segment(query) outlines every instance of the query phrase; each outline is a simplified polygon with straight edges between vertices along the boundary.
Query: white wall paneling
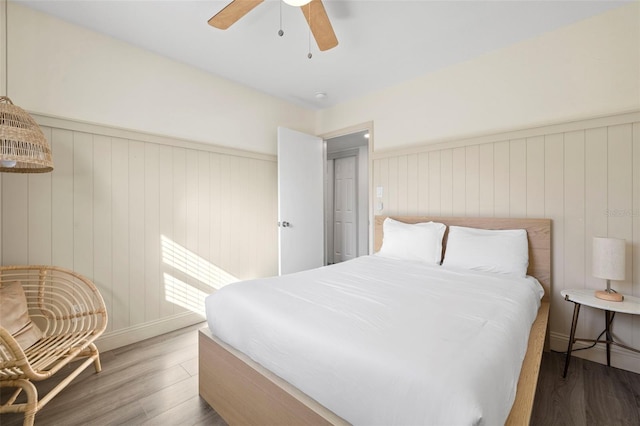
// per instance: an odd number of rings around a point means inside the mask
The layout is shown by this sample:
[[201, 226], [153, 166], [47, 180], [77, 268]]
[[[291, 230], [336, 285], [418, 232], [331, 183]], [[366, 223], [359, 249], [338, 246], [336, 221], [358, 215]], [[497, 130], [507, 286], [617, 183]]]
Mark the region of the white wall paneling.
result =
[[[640, 111], [501, 134], [395, 151], [376, 152], [373, 156], [373, 187], [385, 187], [384, 209], [377, 214], [400, 215], [437, 215], [515, 217], [545, 217], [553, 219], [553, 264], [551, 318], [550, 324], [552, 349], [566, 351], [573, 305], [560, 297], [560, 290], [567, 288], [601, 289], [606, 283], [591, 276], [591, 241], [593, 236], [607, 236], [623, 238], [627, 241], [627, 276], [625, 281], [612, 283], [615, 288], [627, 294], [640, 295]], [[630, 345], [640, 346], [640, 330], [637, 318], [619, 314], [616, 319], [614, 332], [618, 338]], [[602, 312], [583, 308], [578, 331], [580, 335], [597, 336], [604, 327]], [[640, 372], [640, 357], [623, 349], [615, 349], [613, 365]], [[602, 350], [596, 349], [577, 353], [603, 363], [605, 358]]]
[[36, 116], [52, 146], [55, 169], [51, 174], [2, 174], [1, 264], [52, 264], [72, 269], [92, 279], [100, 289], [109, 313], [109, 329], [99, 344], [104, 350], [203, 320], [202, 298], [224, 284], [235, 280], [275, 275], [277, 271], [276, 204], [276, 160], [272, 156], [164, 138], [106, 127]]

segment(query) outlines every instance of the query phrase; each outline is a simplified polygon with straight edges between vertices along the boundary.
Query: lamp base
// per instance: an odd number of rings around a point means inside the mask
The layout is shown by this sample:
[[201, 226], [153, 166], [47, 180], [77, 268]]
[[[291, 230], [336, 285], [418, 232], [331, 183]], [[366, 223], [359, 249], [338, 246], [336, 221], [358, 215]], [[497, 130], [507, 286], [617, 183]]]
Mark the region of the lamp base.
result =
[[622, 294], [611, 291], [607, 291], [605, 290], [603, 291], [596, 291], [595, 293], [595, 297], [601, 299], [614, 302], [622, 302], [624, 298]]

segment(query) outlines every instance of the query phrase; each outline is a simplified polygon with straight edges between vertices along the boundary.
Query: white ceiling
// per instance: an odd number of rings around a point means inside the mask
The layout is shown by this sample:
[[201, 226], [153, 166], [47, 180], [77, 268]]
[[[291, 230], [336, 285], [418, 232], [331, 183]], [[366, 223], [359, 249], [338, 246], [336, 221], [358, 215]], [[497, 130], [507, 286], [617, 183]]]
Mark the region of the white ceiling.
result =
[[[274, 0], [267, 0], [225, 32], [209, 26], [206, 21], [231, 0], [166, 0], [162, 1], [142, 0], [16, 0], [22, 4], [107, 35], [306, 107], [321, 109], [469, 59], [620, 6], [625, 1], [579, 1], [575, 0], [527, 1], [510, 0], [496, 1], [417, 1], [323, 0], [339, 41], [339, 47], [320, 53], [312, 39], [312, 58], [308, 60], [309, 38], [308, 26], [300, 10]], [[281, 7], [284, 37], [278, 35]], [[320, 100], [314, 96], [318, 92], [327, 93], [327, 98]]]

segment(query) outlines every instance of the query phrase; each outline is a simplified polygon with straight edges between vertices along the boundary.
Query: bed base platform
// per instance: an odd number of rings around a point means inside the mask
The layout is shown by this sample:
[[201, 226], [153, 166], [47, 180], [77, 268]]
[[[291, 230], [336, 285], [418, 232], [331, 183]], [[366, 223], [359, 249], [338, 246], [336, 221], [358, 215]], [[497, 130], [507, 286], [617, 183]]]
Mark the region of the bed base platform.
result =
[[199, 394], [228, 424], [255, 425], [347, 425], [347, 422], [290, 384], [241, 353], [213, 336], [207, 326], [199, 331]]
[[[243, 354], [211, 335], [210, 330], [206, 327], [199, 331], [199, 391], [202, 398], [230, 425], [347, 425], [347, 422], [290, 384], [253, 361]], [[534, 401], [541, 359], [545, 343], [549, 309], [549, 302], [543, 302], [531, 330], [528, 347], [518, 381], [516, 398], [505, 425], [519, 426], [529, 424]]]

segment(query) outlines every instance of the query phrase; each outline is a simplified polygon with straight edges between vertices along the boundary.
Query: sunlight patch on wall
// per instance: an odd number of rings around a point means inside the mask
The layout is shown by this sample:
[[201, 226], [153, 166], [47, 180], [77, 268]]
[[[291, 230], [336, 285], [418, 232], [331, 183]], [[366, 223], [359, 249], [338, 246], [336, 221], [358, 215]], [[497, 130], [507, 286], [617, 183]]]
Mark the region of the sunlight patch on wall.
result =
[[[163, 274], [166, 301], [198, 314], [205, 316], [204, 299], [208, 295], [230, 283], [238, 281], [237, 278], [165, 236], [161, 235], [162, 262], [171, 269]], [[181, 275], [182, 279], [176, 278]]]
[[176, 243], [162, 234], [161, 241], [163, 262], [172, 267], [205, 285], [214, 289], [218, 289], [230, 283], [238, 281], [238, 279], [210, 262], [182, 246]]
[[165, 292], [165, 297], [168, 302], [173, 303], [195, 313], [205, 316], [204, 301], [205, 298], [208, 294], [174, 277], [167, 273], [164, 274]]

